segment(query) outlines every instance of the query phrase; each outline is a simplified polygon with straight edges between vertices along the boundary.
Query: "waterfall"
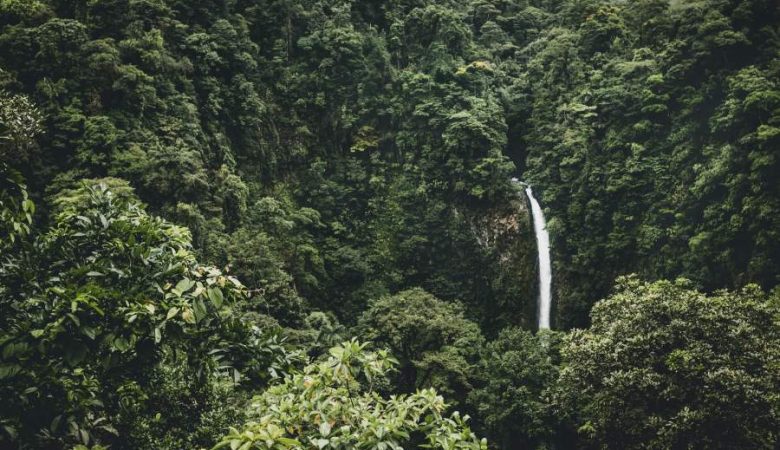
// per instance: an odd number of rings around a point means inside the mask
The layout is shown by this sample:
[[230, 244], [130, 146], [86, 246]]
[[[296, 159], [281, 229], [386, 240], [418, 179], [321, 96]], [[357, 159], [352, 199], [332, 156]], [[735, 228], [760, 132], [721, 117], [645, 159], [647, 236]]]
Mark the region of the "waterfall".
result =
[[[551, 284], [552, 280], [550, 250], [549, 245], [549, 237], [543, 212], [538, 202], [533, 195], [531, 187], [526, 185], [525, 192], [531, 204], [532, 215], [538, 251], [539, 271], [538, 329], [550, 329], [551, 296]], [[518, 182], [514, 178], [513, 181]]]
[[550, 329], [551, 294], [551, 284], [552, 280], [551, 265], [549, 242], [549, 237], [543, 212], [539, 204], [533, 195], [531, 187], [527, 186], [525, 191], [530, 201], [537, 244], [539, 265], [539, 285], [538, 324], [538, 329]]

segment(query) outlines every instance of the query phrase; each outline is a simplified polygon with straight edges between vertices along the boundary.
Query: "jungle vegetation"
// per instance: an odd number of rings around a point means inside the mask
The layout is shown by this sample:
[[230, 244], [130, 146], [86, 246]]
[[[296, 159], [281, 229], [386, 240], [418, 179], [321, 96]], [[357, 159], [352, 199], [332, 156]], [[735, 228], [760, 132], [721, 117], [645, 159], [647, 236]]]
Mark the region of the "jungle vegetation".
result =
[[[0, 448], [96, 450], [437, 448], [442, 449], [602, 449], [777, 448], [780, 443], [780, 78], [780, 7], [768, 0], [0, 0]], [[536, 330], [537, 255], [526, 199], [511, 177], [530, 183], [548, 218], [553, 260], [553, 330]]]

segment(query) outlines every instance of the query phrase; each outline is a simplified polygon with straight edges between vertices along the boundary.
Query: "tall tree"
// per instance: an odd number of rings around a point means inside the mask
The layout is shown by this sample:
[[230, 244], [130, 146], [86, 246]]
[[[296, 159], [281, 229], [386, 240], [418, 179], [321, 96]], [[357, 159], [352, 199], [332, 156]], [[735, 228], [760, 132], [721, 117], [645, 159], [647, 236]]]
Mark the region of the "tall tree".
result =
[[565, 339], [562, 348], [563, 367], [561, 371], [556, 401], [569, 417], [589, 447], [624, 448], [775, 448], [780, 420], [780, 373], [777, 369], [780, 362], [780, 296], [764, 294], [755, 284], [735, 292], [720, 291], [710, 296], [691, 289], [688, 281], [644, 283], [633, 277], [620, 279], [616, 294], [596, 304], [592, 312], [592, 327], [587, 330], [576, 330]]

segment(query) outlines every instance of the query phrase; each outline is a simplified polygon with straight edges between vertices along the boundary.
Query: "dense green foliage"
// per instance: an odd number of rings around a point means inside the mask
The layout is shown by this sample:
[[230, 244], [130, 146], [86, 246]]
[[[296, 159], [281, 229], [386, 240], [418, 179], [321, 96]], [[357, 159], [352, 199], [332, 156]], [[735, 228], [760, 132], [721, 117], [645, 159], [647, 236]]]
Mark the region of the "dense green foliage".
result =
[[[394, 448], [430, 444], [437, 448], [481, 448], [483, 434], [494, 448], [777, 448], [778, 444], [778, 294], [766, 295], [780, 283], [780, 8], [769, 0], [0, 0], [0, 448], [207, 448], [218, 442], [230, 448]], [[537, 257], [526, 199], [511, 177], [530, 182], [547, 216], [553, 255], [553, 332], [536, 332]], [[373, 353], [349, 337], [373, 342]]]
[[19, 238], [24, 236], [28, 233], [35, 207], [33, 202], [28, 197], [28, 193], [23, 176], [8, 163], [13, 160], [26, 162], [29, 152], [35, 145], [35, 140], [42, 130], [42, 119], [38, 110], [32, 105], [27, 97], [20, 95], [10, 95], [5, 92], [0, 92], [0, 251], [5, 250]]
[[314, 448], [349, 449], [357, 448], [400, 449], [404, 445], [419, 443], [433, 449], [487, 449], [486, 442], [477, 438], [466, 425], [467, 418], [456, 413], [449, 417], [442, 414], [446, 406], [442, 398], [432, 389], [422, 390], [410, 395], [400, 395], [385, 399], [372, 390], [374, 378], [385, 376], [394, 363], [385, 350], [375, 353], [364, 351], [365, 345], [353, 340], [330, 349], [330, 356], [319, 364], [307, 366], [303, 372], [268, 390], [252, 402], [251, 408], [258, 417], [257, 421], [251, 421], [245, 430], [234, 429], [214, 448], [270, 449], [274, 450]]
[[560, 360], [558, 356], [560, 336], [557, 332], [543, 331], [533, 336], [529, 331], [517, 328], [507, 328], [500, 333], [496, 340], [485, 345], [477, 373], [479, 379], [476, 387], [470, 394], [468, 400], [484, 423], [484, 427], [489, 437], [503, 448], [536, 448], [555, 437], [556, 420], [552, 414], [548, 390], [556, 381], [559, 370]]
[[618, 293], [594, 306], [591, 329], [575, 332], [567, 337], [562, 349], [563, 364], [558, 389], [561, 408], [571, 414], [580, 433], [593, 440], [594, 446], [619, 449], [648, 448], [775, 448], [779, 438], [780, 402], [780, 295], [768, 296], [752, 285], [739, 292], [719, 292], [709, 297], [688, 288], [688, 281], [643, 283], [633, 277], [619, 280]]
[[399, 362], [398, 378], [395, 383], [401, 392], [413, 392], [418, 389], [433, 387], [453, 400], [462, 400], [471, 388], [471, 383], [483, 337], [478, 326], [464, 317], [460, 305], [441, 301], [419, 288], [401, 292], [393, 296], [381, 298], [371, 304], [359, 321], [358, 328], [363, 336], [379, 345], [387, 347]]
[[671, 1], [645, 0], [626, 4], [592, 1], [567, 3], [557, 16], [565, 26], [553, 26], [527, 47], [525, 74], [512, 86], [516, 96], [526, 100], [517, 104], [518, 130], [526, 157], [526, 179], [543, 187], [542, 202], [550, 211], [559, 298], [557, 322], [566, 327], [585, 325], [592, 302], [607, 295], [616, 276], [633, 271], [651, 279], [686, 277], [703, 289], [732, 288], [755, 282], [768, 289], [777, 285], [780, 262], [780, 184], [772, 174], [780, 170], [777, 149], [780, 144], [780, 42], [777, 38], [780, 11], [772, 1]]
[[[285, 368], [287, 356], [281, 347], [268, 345], [260, 330], [243, 320], [240, 311], [245, 301], [244, 286], [214, 267], [199, 265], [191, 252], [188, 230], [146, 214], [125, 182], [111, 179], [63, 192], [51, 200], [57, 209], [51, 227], [0, 265], [2, 317], [0, 321], [2, 352], [0, 367], [3, 403], [0, 407], [3, 436], [38, 449], [73, 443], [114, 442], [114, 448], [208, 445], [234, 417], [219, 412], [231, 391], [219, 387], [219, 378], [240, 380], [243, 371], [249, 384], [267, 382], [269, 367]], [[217, 420], [209, 430], [203, 430], [204, 422]], [[189, 403], [198, 406], [176, 411]]]
[[[351, 323], [370, 298], [417, 285], [446, 300], [459, 299], [495, 334], [502, 325], [530, 325], [533, 271], [528, 243], [510, 267], [500, 262], [501, 244], [480, 236], [486, 226], [500, 235], [501, 220], [518, 212], [508, 178], [518, 170], [536, 186], [551, 217], [560, 326], [585, 325], [590, 304], [607, 294], [616, 276], [633, 271], [650, 278], [687, 277], [706, 290], [757, 282], [767, 289], [778, 283], [780, 189], [776, 181], [780, 94], [778, 79], [778, 11], [770, 0], [673, 2], [644, 0], [627, 5], [601, 0], [579, 2], [471, 1], [374, 2], [350, 0], [201, 2], [121, 0], [8, 2], [0, 6], [0, 89], [28, 94], [46, 118], [39, 153], [22, 168], [35, 193], [54, 192], [81, 177], [117, 176], [128, 180], [152, 210], [191, 228], [198, 251], [215, 262], [248, 261], [237, 247], [251, 234], [267, 265], [246, 282], [270, 305], [291, 302], [332, 310]], [[282, 227], [261, 218], [269, 197], [280, 203]], [[526, 220], [516, 232], [528, 235]]]
[[[407, 286], [421, 285], [446, 299], [461, 298], [485, 320], [530, 324], [534, 311], [514, 312], [527, 301], [529, 282], [494, 282], [515, 278], [517, 268], [496, 263], [496, 248], [479, 245], [473, 233], [486, 208], [503, 204], [505, 216], [516, 214], [509, 202], [515, 196], [507, 181], [514, 167], [504, 153], [506, 130], [491, 63], [470, 64], [478, 55], [461, 14], [435, 4], [413, 10], [401, 4], [385, 12], [344, 2], [225, 2], [221, 7], [200, 2], [123, 0], [72, 2], [35, 0], [34, 8], [15, 1], [3, 2], [0, 43], [0, 87], [29, 93], [46, 117], [46, 129], [35, 163], [24, 168], [36, 191], [53, 193], [78, 178], [112, 176], [127, 179], [153, 211], [190, 228], [198, 251], [210, 261], [246, 265], [243, 244], [252, 233], [250, 263], [262, 251], [265, 267], [252, 266], [247, 286], [269, 305], [291, 302], [334, 310], [350, 323], [372, 297]], [[371, 25], [379, 12], [397, 23], [381, 32]], [[264, 217], [270, 207], [282, 214], [278, 219]], [[478, 277], [462, 276], [479, 266]], [[438, 61], [418, 68], [416, 61]], [[527, 267], [525, 281], [534, 278]]]

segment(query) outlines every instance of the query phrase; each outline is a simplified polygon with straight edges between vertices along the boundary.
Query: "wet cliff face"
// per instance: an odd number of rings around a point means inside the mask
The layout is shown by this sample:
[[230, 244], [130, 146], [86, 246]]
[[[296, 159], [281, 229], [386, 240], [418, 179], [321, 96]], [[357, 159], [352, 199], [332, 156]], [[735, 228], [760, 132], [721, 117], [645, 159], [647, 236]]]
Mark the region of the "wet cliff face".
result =
[[483, 328], [487, 330], [495, 330], [508, 325], [518, 325], [530, 328], [535, 327], [536, 317], [537, 279], [536, 244], [530, 214], [530, 210], [525, 195], [519, 192], [517, 198], [501, 206], [478, 212], [472, 210], [466, 218], [471, 236], [484, 264], [481, 271], [487, 279], [491, 280], [486, 288], [490, 290], [490, 301], [482, 305], [481, 314], [485, 321]]

